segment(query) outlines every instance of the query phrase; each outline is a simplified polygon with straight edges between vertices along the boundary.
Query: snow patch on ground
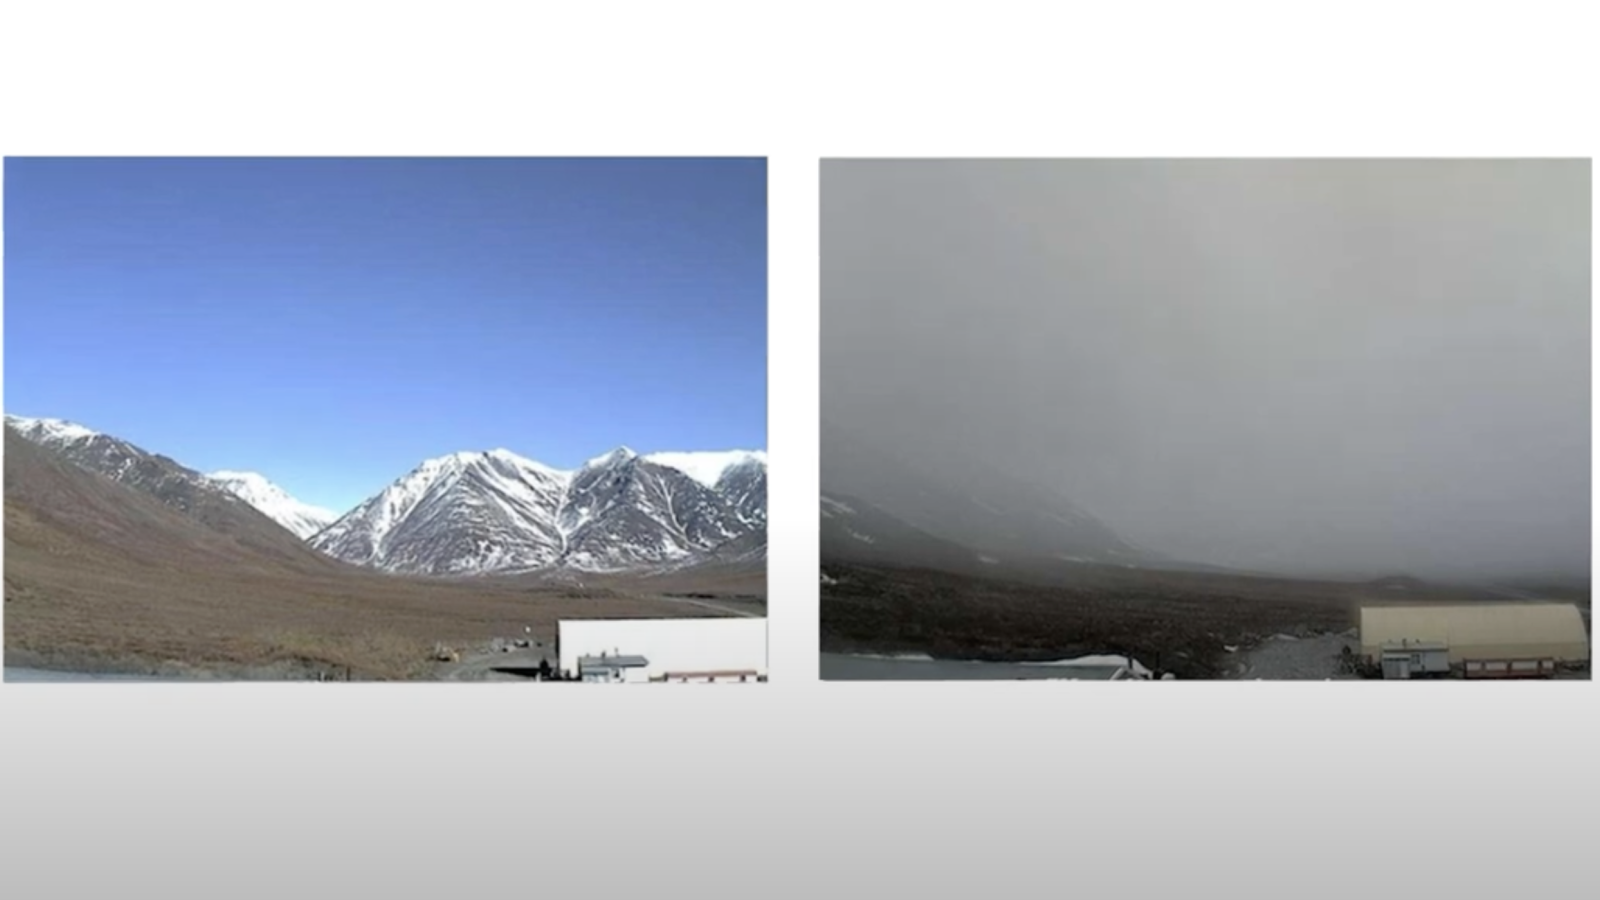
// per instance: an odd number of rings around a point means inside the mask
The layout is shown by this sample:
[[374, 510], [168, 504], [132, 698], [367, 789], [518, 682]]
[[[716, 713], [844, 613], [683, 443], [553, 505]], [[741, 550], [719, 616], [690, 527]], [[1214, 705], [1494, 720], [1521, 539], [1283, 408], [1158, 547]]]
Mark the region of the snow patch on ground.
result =
[[831, 517], [836, 512], [845, 515], [856, 515], [856, 510], [848, 505], [825, 496], [821, 496], [822, 514], [827, 517]]
[[1122, 667], [1142, 677], [1148, 677], [1154, 673], [1138, 661], [1125, 656], [1112, 654], [1101, 654], [1051, 661], [1022, 663], [1026, 665], [1059, 666]]
[[935, 658], [929, 655], [920, 653], [909, 653], [905, 654], [849, 654], [855, 658], [894, 661], [936, 662]]

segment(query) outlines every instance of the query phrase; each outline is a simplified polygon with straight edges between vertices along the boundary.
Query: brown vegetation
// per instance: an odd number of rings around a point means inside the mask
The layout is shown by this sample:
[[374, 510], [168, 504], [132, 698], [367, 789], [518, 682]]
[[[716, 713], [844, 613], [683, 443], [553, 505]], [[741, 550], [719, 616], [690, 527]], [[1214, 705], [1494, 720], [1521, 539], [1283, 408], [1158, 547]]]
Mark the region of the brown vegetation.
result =
[[560, 618], [709, 616], [711, 609], [629, 593], [624, 585], [583, 593], [560, 586], [506, 582], [391, 577], [333, 561], [250, 520], [203, 523], [132, 489], [62, 461], [8, 432], [5, 444], [5, 643], [8, 658], [86, 667], [156, 668], [169, 664], [227, 672], [332, 670], [357, 678], [398, 679], [420, 677], [432, 670], [431, 649], [439, 642], [462, 646], [521, 633], [528, 626], [543, 640], [553, 639]]
[[[1182, 678], [1214, 678], [1220, 676], [1226, 645], [1245, 646], [1278, 632], [1305, 634], [1355, 628], [1355, 606], [1372, 594], [1370, 588], [1359, 584], [1087, 566], [1053, 583], [982, 578], [933, 571], [841, 564], [823, 566], [835, 583], [822, 586], [821, 618], [822, 650], [832, 652], [926, 653], [936, 657], [1012, 661], [1045, 660], [1100, 653], [1123, 653]], [[1461, 592], [1430, 591], [1407, 598], [1411, 601], [1461, 599]]]

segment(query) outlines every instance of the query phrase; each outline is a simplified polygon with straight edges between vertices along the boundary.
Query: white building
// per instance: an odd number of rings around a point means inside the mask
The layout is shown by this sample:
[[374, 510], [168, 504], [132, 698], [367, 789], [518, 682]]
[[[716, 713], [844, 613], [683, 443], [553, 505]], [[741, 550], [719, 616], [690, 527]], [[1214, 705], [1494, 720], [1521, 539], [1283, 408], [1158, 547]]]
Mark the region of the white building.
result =
[[[1360, 610], [1360, 652], [1370, 666], [1409, 656], [1413, 673], [1421, 663], [1428, 670], [1460, 668], [1467, 677], [1500, 677], [1549, 674], [1559, 665], [1586, 665], [1589, 660], [1589, 637], [1580, 609], [1573, 603], [1530, 602], [1504, 603], [1481, 602], [1464, 604], [1398, 605], [1367, 605]], [[1404, 677], [1397, 672], [1387, 677]]]
[[765, 618], [732, 618], [608, 619], [561, 620], [558, 624], [559, 666], [563, 672], [591, 681], [622, 682], [756, 682], [767, 678], [767, 623]]

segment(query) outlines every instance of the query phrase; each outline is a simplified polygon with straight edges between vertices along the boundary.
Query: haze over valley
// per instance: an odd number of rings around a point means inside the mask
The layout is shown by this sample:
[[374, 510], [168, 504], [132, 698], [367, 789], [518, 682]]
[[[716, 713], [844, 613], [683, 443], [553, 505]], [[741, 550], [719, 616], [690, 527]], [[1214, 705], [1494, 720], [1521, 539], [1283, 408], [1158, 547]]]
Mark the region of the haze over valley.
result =
[[[1138, 626], [1114, 629], [1123, 644], [1180, 628], [1187, 599], [1317, 595], [1337, 609], [1236, 622], [1227, 646], [1316, 620], [1325, 629], [1349, 620], [1345, 605], [1378, 589], [1482, 596], [1555, 592], [1587, 599], [1590, 563], [1590, 171], [1584, 160], [825, 160], [822, 174], [821, 521], [826, 646], [1017, 656], [1021, 644], [1096, 652], [1095, 641], [1069, 639], [1084, 623], [1000, 625], [1011, 614], [994, 607], [965, 626], [919, 619], [938, 603], [921, 574], [904, 602], [874, 606], [899, 570], [949, 573], [942, 597], [962, 597], [961, 578], [1053, 588], [1062, 604], [1119, 596]], [[851, 598], [835, 567], [866, 567]], [[1203, 652], [1174, 637], [1167, 651]]]
[[[1590, 540], [1589, 167], [1587, 161], [830, 161], [824, 165], [822, 379], [824, 489], [856, 494], [861, 472], [882, 482], [883, 474], [853, 459], [868, 444], [953, 486], [997, 472], [1024, 488], [1068, 498], [1127, 541], [1177, 559], [1293, 574], [1479, 576], [1544, 573], [1588, 577]], [[976, 485], [966, 492], [985, 502], [1005, 496]]]

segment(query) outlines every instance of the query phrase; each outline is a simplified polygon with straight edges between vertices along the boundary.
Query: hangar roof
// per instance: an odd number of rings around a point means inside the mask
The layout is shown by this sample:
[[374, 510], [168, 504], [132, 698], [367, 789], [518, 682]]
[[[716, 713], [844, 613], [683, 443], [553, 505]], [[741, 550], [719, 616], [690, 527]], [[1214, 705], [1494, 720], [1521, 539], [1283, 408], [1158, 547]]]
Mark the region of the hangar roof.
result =
[[1490, 644], [1559, 644], [1588, 642], [1587, 630], [1578, 606], [1570, 603], [1525, 602], [1436, 605], [1365, 605], [1360, 612], [1361, 643], [1368, 647], [1402, 640], [1446, 642], [1454, 647]]

